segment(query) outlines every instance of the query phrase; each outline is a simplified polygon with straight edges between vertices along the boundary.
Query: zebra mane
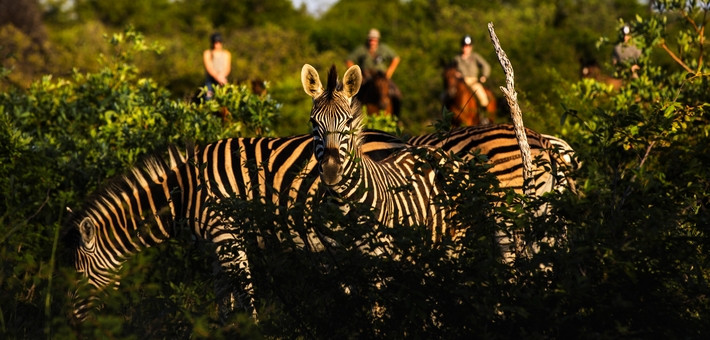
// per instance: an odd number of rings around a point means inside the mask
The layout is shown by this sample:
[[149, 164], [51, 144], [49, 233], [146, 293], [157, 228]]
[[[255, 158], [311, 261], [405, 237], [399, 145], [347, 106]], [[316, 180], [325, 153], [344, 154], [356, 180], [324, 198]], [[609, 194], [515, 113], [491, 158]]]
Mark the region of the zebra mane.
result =
[[353, 135], [353, 142], [357, 149], [360, 149], [364, 141], [363, 132], [364, 128], [364, 119], [365, 115], [363, 113], [362, 107], [360, 102], [357, 98], [353, 98], [350, 107], [353, 117], [352, 129]]
[[336, 70], [336, 66], [333, 64], [329, 70], [328, 74], [326, 92], [331, 93], [331, 94], [337, 90], [341, 90], [342, 88], [342, 83], [338, 81], [337, 71]]
[[[81, 235], [78, 228], [79, 223], [92, 212], [100, 215], [101, 211], [113, 201], [121, 201], [123, 195], [126, 191], [141, 185], [147, 185], [158, 182], [161, 178], [166, 178], [170, 172], [187, 163], [189, 158], [194, 157], [194, 152], [186, 152], [186, 157], [173, 144], [168, 147], [169, 155], [167, 161], [162, 157], [156, 154], [146, 157], [142, 164], [134, 167], [126, 174], [114, 177], [101, 187], [93, 192], [85, 202], [83, 209], [70, 212], [63, 225], [60, 235], [65, 250], [71, 254], [63, 253], [59, 260], [62, 264], [73, 265], [73, 255], [72, 251], [81, 245]], [[194, 145], [188, 144], [187, 150], [195, 150]]]
[[154, 183], [158, 183], [165, 179], [171, 171], [187, 163], [187, 158], [172, 144], [169, 148], [169, 156], [167, 161], [162, 157], [158, 155], [153, 155], [149, 156], [139, 165], [134, 167], [126, 174], [114, 178], [108, 181], [108, 184], [97, 190], [90, 196], [81, 213], [73, 213], [68, 220], [69, 229], [76, 229], [75, 226], [86, 216], [88, 211], [100, 212], [106, 206], [110, 206], [110, 202], [121, 201], [124, 193], [128, 191], [133, 191], [135, 188], [148, 186]]

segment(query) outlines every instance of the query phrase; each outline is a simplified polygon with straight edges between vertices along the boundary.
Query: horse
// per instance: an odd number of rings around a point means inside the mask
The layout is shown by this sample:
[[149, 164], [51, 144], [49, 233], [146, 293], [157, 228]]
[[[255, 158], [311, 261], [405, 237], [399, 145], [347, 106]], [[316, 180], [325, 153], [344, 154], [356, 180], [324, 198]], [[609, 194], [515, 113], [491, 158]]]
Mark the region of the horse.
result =
[[364, 81], [359, 92], [357, 93], [356, 98], [366, 107], [368, 114], [372, 115], [383, 111], [387, 115], [393, 115], [399, 118], [401, 103], [401, 97], [397, 92], [396, 88], [392, 88], [391, 80], [387, 78], [385, 72], [379, 71], [363, 70], [363, 77]]
[[580, 74], [581, 78], [588, 78], [593, 79], [599, 82], [612, 86], [613, 90], [619, 90], [623, 85], [622, 79], [615, 78], [610, 76], [603, 73], [600, 66], [596, 60], [585, 61], [580, 58], [580, 67], [581, 65]]
[[497, 102], [492, 92], [486, 87], [485, 92], [489, 100], [489, 104], [486, 108], [486, 116], [479, 112], [479, 107], [476, 95], [473, 91], [458, 74], [457, 68], [453, 65], [449, 65], [444, 68], [443, 79], [444, 77], [444, 104], [447, 109], [454, 114], [452, 121], [452, 126], [475, 126], [481, 124], [494, 123], [496, 118]]

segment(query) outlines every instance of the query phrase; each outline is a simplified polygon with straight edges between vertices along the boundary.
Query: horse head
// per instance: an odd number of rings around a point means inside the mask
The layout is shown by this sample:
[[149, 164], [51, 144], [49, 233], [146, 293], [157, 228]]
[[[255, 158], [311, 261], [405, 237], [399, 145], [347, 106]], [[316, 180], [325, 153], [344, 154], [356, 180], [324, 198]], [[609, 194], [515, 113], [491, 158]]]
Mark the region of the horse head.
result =
[[443, 75], [444, 83], [444, 88], [448, 98], [454, 98], [458, 92], [457, 86], [460, 80], [457, 69], [454, 65], [447, 65], [444, 69]]

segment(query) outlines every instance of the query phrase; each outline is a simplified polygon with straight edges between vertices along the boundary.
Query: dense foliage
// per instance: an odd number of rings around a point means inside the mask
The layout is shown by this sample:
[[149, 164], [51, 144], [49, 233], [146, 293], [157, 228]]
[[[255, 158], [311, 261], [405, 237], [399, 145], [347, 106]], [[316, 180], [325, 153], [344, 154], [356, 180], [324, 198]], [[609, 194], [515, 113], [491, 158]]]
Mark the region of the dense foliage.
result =
[[[0, 0], [0, 8], [25, 13], [1, 21], [0, 37], [2, 57], [0, 107], [0, 335], [4, 338], [72, 338], [80, 336], [124, 338], [208, 337], [399, 338], [605, 338], [634, 337], [706, 338], [710, 332], [710, 275], [708, 254], [710, 138], [706, 31], [708, 4], [681, 0], [654, 1], [649, 9], [640, 8], [636, 1], [494, 1], [472, 6], [466, 1], [341, 1], [317, 20], [283, 0], [263, 1], [78, 1], [69, 10], [65, 1], [17, 2]], [[395, 79], [406, 95], [404, 133], [416, 133], [441, 113], [438, 100], [441, 83], [438, 59], [455, 54], [462, 31], [474, 34], [478, 50], [496, 64], [483, 27], [490, 20], [513, 64], [527, 124], [544, 133], [559, 133], [573, 145], [584, 165], [576, 174], [579, 195], [568, 192], [532, 199], [501, 191], [479, 159], [468, 164], [469, 180], [455, 173], [443, 176], [458, 207], [457, 222], [470, 226], [462, 242], [432, 245], [428, 231], [414, 228], [382, 228], [375, 223], [357, 224], [326, 201], [312, 208], [297, 206], [286, 213], [274, 214], [276, 207], [236, 199], [224, 201], [219, 211], [235, 220], [250, 241], [258, 234], [265, 238], [264, 247], [248, 244], [261, 318], [257, 326], [242, 312], [222, 321], [217, 311], [210, 245], [194, 241], [188, 231], [129, 260], [120, 289], [105, 292], [103, 309], [78, 329], [67, 324], [68, 292], [74, 281], [61, 239], [64, 224], [91, 193], [154, 152], [161, 154], [168, 144], [204, 143], [228, 136], [306, 133], [309, 99], [301, 90], [297, 72], [306, 61], [320, 70], [341, 58], [374, 25], [404, 58]], [[192, 101], [203, 77], [199, 60], [204, 38], [216, 28], [224, 31], [234, 56], [234, 79], [264, 78], [270, 81], [269, 96], [253, 95], [247, 86], [233, 85], [222, 88], [213, 102]], [[601, 62], [604, 70], [625, 82], [618, 91], [592, 79], [578, 81], [579, 57], [590, 55], [604, 61], [615, 40], [621, 17], [633, 27], [634, 42], [644, 50], [637, 75]], [[303, 221], [302, 227], [317, 228], [341, 245], [324, 252], [311, 252], [274, 236], [290, 217]], [[521, 231], [529, 245], [550, 236], [558, 240], [509, 265], [503, 264], [493, 236], [498, 231]], [[397, 256], [371, 256], [360, 251], [363, 246], [380, 247]], [[390, 120], [374, 119], [375, 126], [395, 129]], [[536, 216], [533, 211], [548, 203], [550, 214]], [[497, 67], [490, 83], [501, 84], [503, 76]], [[351, 214], [367, 216], [367, 208], [354, 206]], [[31, 12], [44, 9], [43, 22]], [[122, 30], [128, 22], [138, 29]], [[388, 234], [391, 244], [379, 243]], [[219, 116], [229, 110], [227, 122]]]
[[[503, 94], [496, 88], [505, 82], [488, 37], [486, 23], [493, 22], [500, 37], [508, 37], [503, 46], [516, 67], [517, 83], [522, 90], [521, 105], [531, 115], [527, 122], [534, 128], [558, 131], [558, 123], [548, 123], [548, 113], [559, 110], [559, 97], [553, 88], [561, 80], [578, 80], [580, 59], [596, 59], [601, 63], [609, 62], [610, 45], [595, 50], [594, 44], [601, 34], [616, 39], [619, 19], [630, 20], [644, 9], [636, 0], [547, 1], [519, 0], [480, 1], [380, 0], [339, 1], [316, 20], [302, 9], [292, 9], [288, 0], [248, 1], [185, 1], [147, 0], [136, 4], [109, 0], [43, 1], [44, 20], [6, 26], [0, 32], [0, 38], [12, 48], [0, 50], [4, 67], [15, 69], [8, 77], [14, 84], [25, 86], [45, 73], [68, 76], [73, 68], [86, 72], [96, 72], [100, 66], [95, 60], [98, 55], [112, 53], [102, 45], [102, 35], [121, 32], [128, 24], [165, 47], [160, 58], [143, 57], [136, 61], [145, 75], [162, 84], [178, 98], [191, 97], [204, 80], [201, 52], [209, 47], [208, 36], [214, 31], [222, 32], [233, 57], [231, 82], [244, 83], [254, 79], [268, 80], [273, 98], [284, 104], [282, 117], [274, 122], [278, 136], [309, 132], [306, 115], [310, 102], [301, 94], [299, 77], [302, 64], [308, 63], [323, 71], [334, 64], [342, 71], [347, 54], [358, 45], [364, 43], [369, 27], [378, 27], [382, 33], [382, 41], [393, 47], [403, 58], [393, 78], [403, 92], [402, 126], [413, 133], [420, 133], [441, 115], [440, 95], [443, 85], [441, 64], [460, 52], [459, 45], [462, 35], [469, 34], [474, 38], [475, 49], [494, 66], [488, 84], [500, 98]], [[0, 5], [15, 6], [13, 0], [1, 0]], [[44, 35], [33, 33], [42, 30]]]

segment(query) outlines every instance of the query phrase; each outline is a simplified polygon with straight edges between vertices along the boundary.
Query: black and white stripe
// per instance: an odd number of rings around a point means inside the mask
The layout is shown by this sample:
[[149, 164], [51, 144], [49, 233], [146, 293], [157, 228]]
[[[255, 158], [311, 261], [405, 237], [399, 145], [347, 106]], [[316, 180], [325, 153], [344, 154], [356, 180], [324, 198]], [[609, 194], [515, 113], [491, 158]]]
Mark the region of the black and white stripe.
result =
[[313, 129], [315, 158], [318, 162], [320, 179], [332, 194], [343, 202], [359, 202], [372, 207], [378, 222], [388, 225], [426, 226], [430, 229], [434, 240], [446, 230], [447, 208], [435, 203], [436, 196], [443, 193], [436, 181], [436, 171], [430, 162], [436, 162], [436, 156], [431, 148], [402, 144], [388, 157], [376, 161], [363, 152], [362, 145], [363, 112], [359, 103], [354, 97], [360, 88], [362, 77], [359, 67], [355, 65], [346, 71], [342, 83], [338, 82], [334, 66], [328, 74], [327, 89], [323, 89], [317, 72], [311, 65], [304, 65], [302, 72], [302, 82], [305, 92], [314, 98], [310, 118]]
[[[303, 199], [318, 186], [318, 178], [313, 172], [315, 162], [312, 156], [312, 138], [309, 134], [290, 138], [239, 138], [220, 140], [201, 149], [190, 152], [187, 158], [171, 148], [169, 164], [158, 158], [147, 161], [144, 167], [139, 167], [97, 196], [76, 220], [73, 235], [76, 270], [84, 275], [92, 287], [101, 289], [117, 282], [116, 271], [129, 256], [143, 249], [160, 243], [173, 235], [178, 224], [185, 224], [198, 238], [212, 241], [216, 244], [220, 265], [225, 269], [242, 268], [247, 278], [241, 292], [251, 292], [247, 257], [239, 246], [240, 240], [228, 221], [222, 221], [210, 204], [226, 197], [240, 197], [247, 200], [268, 197], [279, 205], [280, 200]], [[89, 306], [86, 301], [77, 301], [75, 315], [79, 320], [84, 317]], [[254, 314], [253, 297], [249, 296], [242, 304]]]
[[[407, 141], [412, 144], [429, 145], [452, 153], [466, 161], [477, 151], [486, 156], [491, 167], [488, 171], [496, 176], [502, 188], [512, 189], [519, 194], [523, 194], [524, 183], [522, 157], [513, 126], [504, 124], [498, 125], [487, 125], [454, 129], [445, 133], [435, 133], [412, 137]], [[580, 166], [574, 151], [568, 143], [562, 139], [553, 136], [540, 134], [530, 129], [525, 129], [533, 161], [534, 193], [538, 197], [548, 192], [569, 190], [576, 192], [574, 181], [569, 175]], [[538, 244], [525, 245], [519, 233], [499, 231], [495, 236], [501, 248], [504, 262], [510, 263], [520, 254], [534, 252], [538, 249]], [[549, 207], [543, 204], [536, 213], [540, 215], [545, 214]], [[556, 241], [552, 237], [541, 240], [551, 244]]]

